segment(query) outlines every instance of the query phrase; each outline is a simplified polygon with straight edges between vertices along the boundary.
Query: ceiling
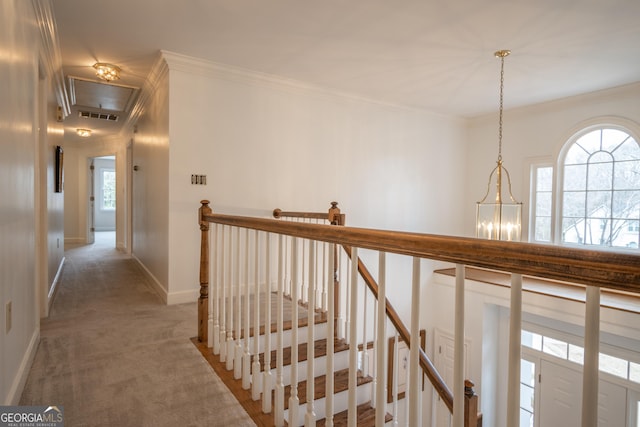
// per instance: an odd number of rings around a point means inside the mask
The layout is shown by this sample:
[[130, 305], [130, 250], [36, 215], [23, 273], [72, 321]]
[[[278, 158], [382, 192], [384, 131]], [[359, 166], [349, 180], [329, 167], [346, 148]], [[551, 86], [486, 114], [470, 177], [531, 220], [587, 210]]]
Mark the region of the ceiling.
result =
[[[640, 81], [640, 0], [406, 0], [400, 1], [378, 0], [173, 0], [111, 0], [105, 3], [82, 0], [53, 0], [65, 75], [96, 81], [92, 65], [96, 62], [114, 63], [122, 68], [122, 77], [117, 84], [140, 89], [161, 49], [233, 66], [275, 75], [358, 96], [462, 117], [473, 117], [497, 110], [500, 70], [500, 61], [492, 55], [496, 50], [509, 49], [513, 52], [505, 61], [505, 109], [527, 105], [623, 85]], [[76, 110], [65, 122], [69, 129], [76, 127]], [[101, 133], [115, 132], [125, 120], [120, 120]], [[98, 90], [92, 102], [105, 105]]]

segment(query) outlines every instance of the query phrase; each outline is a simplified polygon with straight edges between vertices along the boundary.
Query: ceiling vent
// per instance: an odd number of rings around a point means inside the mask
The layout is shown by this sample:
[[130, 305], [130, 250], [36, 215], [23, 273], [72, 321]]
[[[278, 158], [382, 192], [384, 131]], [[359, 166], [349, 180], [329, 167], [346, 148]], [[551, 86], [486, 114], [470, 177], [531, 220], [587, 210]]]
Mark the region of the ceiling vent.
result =
[[102, 113], [86, 111], [79, 111], [79, 116], [85, 118], [90, 118], [104, 120], [114, 122], [118, 120], [119, 116], [115, 114]]

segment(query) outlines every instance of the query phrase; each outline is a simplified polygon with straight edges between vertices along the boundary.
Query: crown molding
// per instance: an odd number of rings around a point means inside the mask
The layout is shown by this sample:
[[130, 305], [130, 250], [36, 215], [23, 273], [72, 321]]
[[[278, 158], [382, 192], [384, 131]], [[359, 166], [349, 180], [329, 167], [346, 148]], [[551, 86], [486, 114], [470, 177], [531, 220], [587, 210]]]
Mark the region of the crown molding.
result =
[[32, 2], [41, 36], [41, 47], [40, 52], [48, 75], [52, 80], [58, 104], [61, 107], [64, 117], [68, 116], [71, 112], [69, 99], [64, 80], [64, 75], [62, 67], [62, 59], [59, 46], [57, 25], [54, 18], [51, 0], [32, 0]]
[[331, 89], [289, 78], [211, 61], [185, 55], [161, 49], [161, 54], [167, 63], [169, 69], [210, 78], [223, 79], [232, 82], [274, 88], [280, 90], [329, 98], [340, 98], [348, 101], [361, 102], [389, 108], [397, 109], [436, 116], [445, 116], [441, 114], [414, 107], [377, 100], [349, 93]]
[[158, 88], [164, 78], [165, 78], [169, 71], [169, 67], [162, 54], [159, 54], [156, 59], [141, 89], [140, 93], [127, 118], [127, 120], [123, 129], [132, 129], [135, 124], [145, 109], [152, 96]]

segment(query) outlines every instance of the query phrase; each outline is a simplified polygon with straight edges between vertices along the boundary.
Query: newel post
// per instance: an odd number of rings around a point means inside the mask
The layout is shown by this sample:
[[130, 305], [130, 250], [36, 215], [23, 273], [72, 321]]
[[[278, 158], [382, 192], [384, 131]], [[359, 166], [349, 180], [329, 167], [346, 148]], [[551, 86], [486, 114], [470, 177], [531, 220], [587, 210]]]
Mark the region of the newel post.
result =
[[478, 396], [475, 392], [473, 388], [475, 384], [470, 380], [466, 379], [464, 383], [464, 427], [478, 427]]
[[[338, 246], [334, 245], [333, 257], [334, 259], [333, 267], [334, 285], [334, 319], [338, 319], [340, 316], [340, 285], [337, 277], [337, 273], [339, 264], [338, 259]], [[328, 220], [331, 225], [345, 226], [345, 215], [341, 213], [340, 208], [338, 208], [338, 202], [334, 201], [331, 203], [331, 207], [328, 211]]]
[[204, 219], [204, 216], [212, 213], [208, 200], [201, 200], [201, 206], [198, 211], [198, 216], [201, 233], [200, 264], [200, 295], [198, 301], [198, 341], [206, 343], [208, 338], [208, 307], [209, 285], [209, 222]]

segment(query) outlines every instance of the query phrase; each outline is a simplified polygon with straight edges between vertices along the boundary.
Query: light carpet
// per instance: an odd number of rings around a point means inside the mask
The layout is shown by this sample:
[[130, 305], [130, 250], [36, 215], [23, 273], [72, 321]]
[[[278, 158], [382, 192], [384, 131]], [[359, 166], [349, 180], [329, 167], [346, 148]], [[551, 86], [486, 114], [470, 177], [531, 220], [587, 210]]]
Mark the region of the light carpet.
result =
[[96, 244], [67, 248], [66, 261], [50, 316], [41, 322], [41, 340], [20, 403], [24, 405], [63, 405], [66, 426], [256, 426], [190, 341], [197, 331], [197, 311], [195, 303], [165, 306], [154, 292], [136, 262], [114, 249], [113, 233], [97, 233]]

